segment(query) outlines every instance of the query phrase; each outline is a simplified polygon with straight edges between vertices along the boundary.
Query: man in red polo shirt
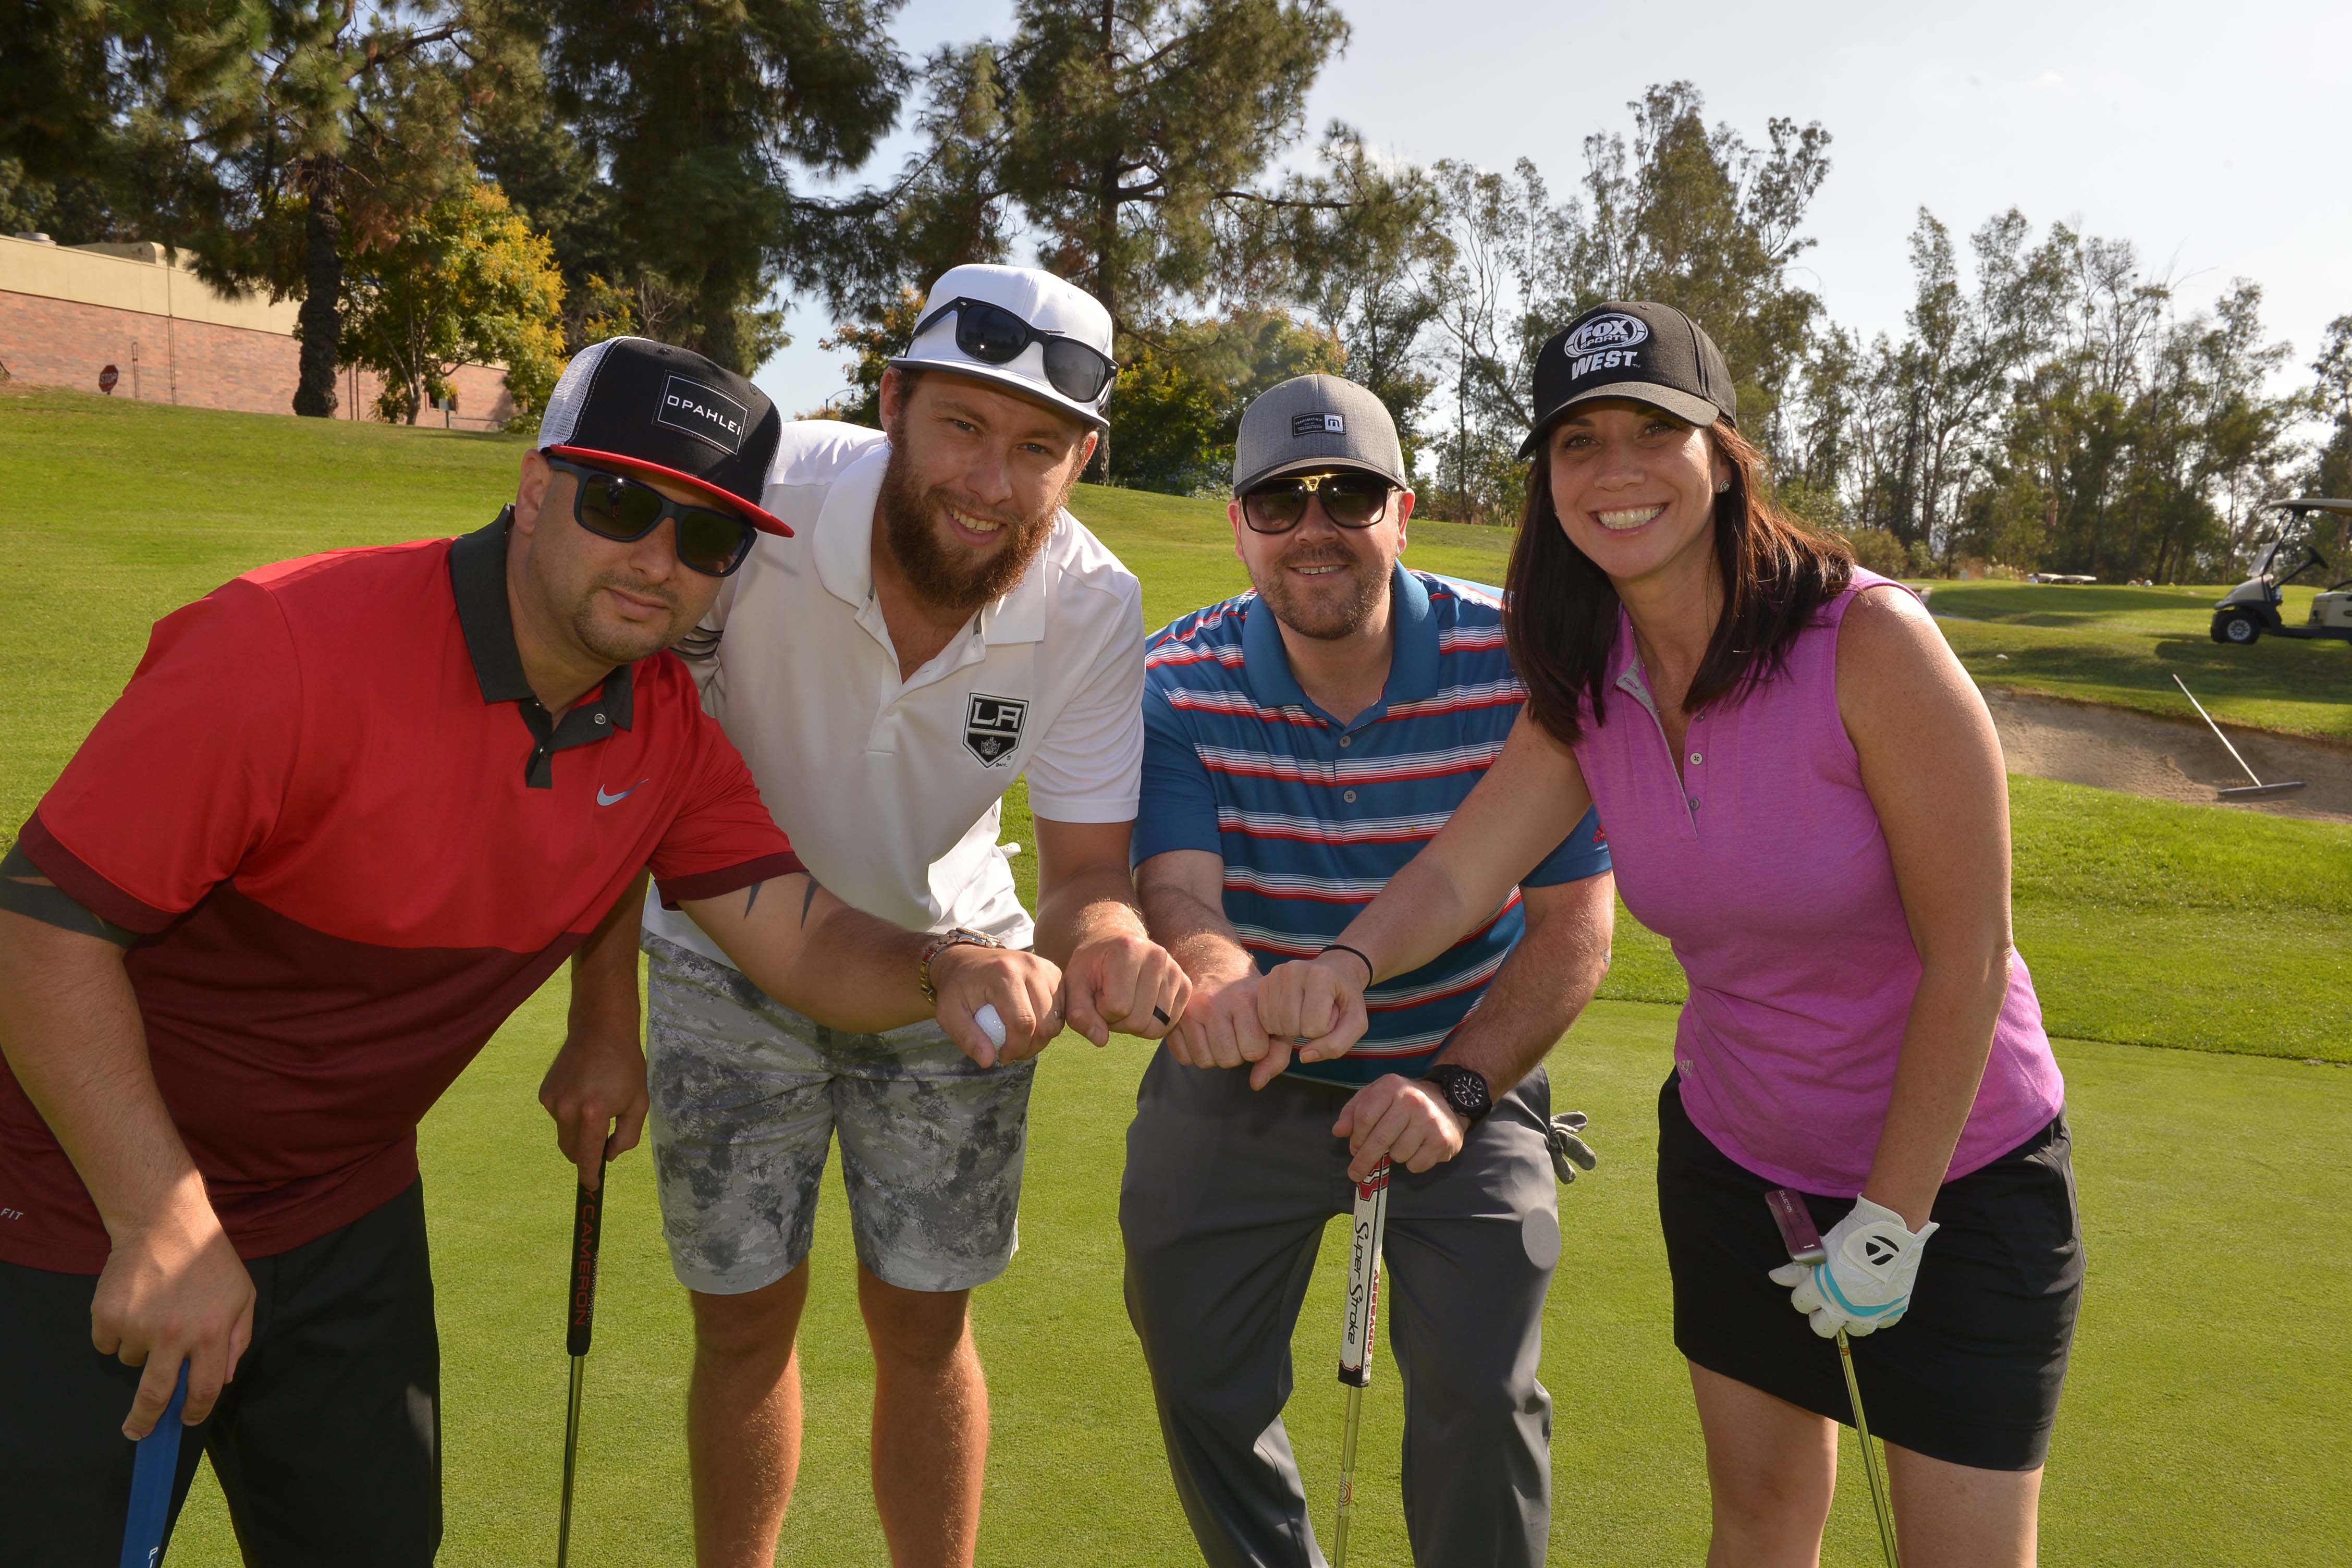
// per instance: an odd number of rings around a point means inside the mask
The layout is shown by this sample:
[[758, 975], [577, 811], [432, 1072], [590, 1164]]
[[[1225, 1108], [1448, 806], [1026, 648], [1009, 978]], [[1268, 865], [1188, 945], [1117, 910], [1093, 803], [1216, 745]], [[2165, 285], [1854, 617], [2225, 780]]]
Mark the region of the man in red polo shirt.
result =
[[700, 619], [759, 530], [790, 531], [757, 505], [782, 422], [752, 385], [692, 353], [632, 338], [582, 357], [559, 386], [510, 509], [468, 537], [315, 556], [252, 572], [158, 623], [144, 660], [0, 862], [0, 1537], [16, 1568], [114, 1560], [137, 1437], [153, 1426], [185, 1360], [190, 1379], [174, 1513], [201, 1453], [210, 1453], [248, 1563], [427, 1563], [440, 1542], [437, 1358], [414, 1132], [419, 1120], [500, 1023], [597, 929], [644, 868], [761, 989], [835, 1026], [868, 1032], [936, 1017], [968, 1051], [993, 1059], [974, 1013], [995, 1005], [1015, 1055], [1052, 1038], [1057, 970], [1035, 956], [907, 933], [841, 904], [809, 879], [668, 644]]

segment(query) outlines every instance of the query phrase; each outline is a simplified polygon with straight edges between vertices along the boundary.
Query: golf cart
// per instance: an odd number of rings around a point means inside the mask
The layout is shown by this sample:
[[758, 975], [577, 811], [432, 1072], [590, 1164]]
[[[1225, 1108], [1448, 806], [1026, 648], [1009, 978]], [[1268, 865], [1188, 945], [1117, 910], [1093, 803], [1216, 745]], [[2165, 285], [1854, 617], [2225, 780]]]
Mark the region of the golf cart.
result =
[[2288, 514], [2278, 537], [2263, 547], [2254, 563], [2252, 574], [2216, 605], [2210, 633], [2216, 642], [2243, 646], [2254, 643], [2264, 633], [2279, 637], [2352, 641], [2352, 579], [2335, 582], [2315, 597], [2309, 619], [2302, 625], [2286, 625], [2279, 611], [2284, 584], [2314, 568], [2325, 574], [2329, 563], [2309, 542], [2309, 518], [2315, 512], [2352, 517], [2352, 500], [2308, 497], [2263, 502]]

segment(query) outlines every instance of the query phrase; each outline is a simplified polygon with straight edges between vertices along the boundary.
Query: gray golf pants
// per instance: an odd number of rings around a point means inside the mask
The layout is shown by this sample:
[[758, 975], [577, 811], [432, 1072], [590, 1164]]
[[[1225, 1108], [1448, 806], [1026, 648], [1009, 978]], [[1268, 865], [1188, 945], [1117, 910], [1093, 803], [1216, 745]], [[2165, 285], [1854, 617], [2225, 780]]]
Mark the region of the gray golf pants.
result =
[[[1328, 1131], [1349, 1090], [1286, 1076], [1253, 1094], [1244, 1070], [1188, 1068], [1160, 1050], [1144, 1076], [1129, 1139], [1120, 1208], [1129, 1311], [1149, 1363], [1174, 1483], [1203, 1555], [1214, 1568], [1325, 1568], [1281, 1412], [1292, 1389], [1291, 1339], [1326, 1223], [1352, 1209], [1346, 1144]], [[1560, 1249], [1556, 1183], [1547, 1142], [1549, 1083], [1539, 1068], [1474, 1128], [1456, 1159], [1417, 1175], [1399, 1170], [1391, 1183], [1385, 1252], [1390, 1276], [1383, 1313], [1405, 1411], [1402, 1475], [1407, 1528], [1421, 1568], [1528, 1565], [1544, 1561], [1549, 1521], [1551, 1396], [1538, 1380], [1543, 1300]], [[1341, 1326], [1335, 1316], [1330, 1331], [1335, 1362]], [[1336, 1454], [1322, 1461], [1336, 1489]]]

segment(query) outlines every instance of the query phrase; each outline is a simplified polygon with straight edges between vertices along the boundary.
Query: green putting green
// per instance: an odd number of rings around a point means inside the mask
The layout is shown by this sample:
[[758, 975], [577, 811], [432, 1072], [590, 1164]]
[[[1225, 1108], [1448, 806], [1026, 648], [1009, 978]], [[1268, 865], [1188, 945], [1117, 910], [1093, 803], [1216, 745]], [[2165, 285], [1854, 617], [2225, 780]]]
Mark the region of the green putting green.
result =
[[[2018, 933], [2056, 1031], [2066, 1071], [2090, 1248], [2090, 1286], [2045, 1493], [2042, 1552], [2050, 1563], [2341, 1563], [2352, 1536], [2352, 1318], [2343, 1215], [2352, 1211], [2352, 1069], [2284, 1058], [2352, 1058], [2340, 1017], [2352, 945], [2352, 829], [2185, 807], [2015, 779]], [[1, 632], [0, 840], [5, 842], [130, 672], [155, 617], [250, 565], [320, 549], [457, 532], [486, 520], [511, 489], [515, 440], [174, 409], [59, 392], [0, 390], [0, 474], [18, 500], [0, 527], [17, 600]], [[981, 1557], [991, 1563], [1167, 1564], [1192, 1558], [1120, 1299], [1116, 1210], [1125, 1127], [1144, 1049], [1129, 1040], [1099, 1051], [1066, 1037], [1040, 1070], [1022, 1255], [975, 1310], [995, 1419]], [[1695, 1416], [1670, 1337], [1650, 1177], [1654, 1095], [1667, 1068], [1679, 974], [1661, 942], [1624, 923], [1609, 994], [1551, 1058], [1557, 1103], [1591, 1111], [1602, 1166], [1560, 1194], [1567, 1246], [1550, 1301], [1544, 1373], [1555, 1402], [1555, 1558], [1591, 1564], [1696, 1560], [1706, 1542], [1706, 1490]], [[509, 1565], [552, 1553], [566, 1369], [560, 1317], [572, 1186], [533, 1091], [562, 1030], [561, 980], [521, 1010], [427, 1121], [422, 1139], [442, 1315], [449, 1563]], [[690, 1343], [684, 1297], [668, 1277], [642, 1150], [614, 1166], [575, 1526], [580, 1563], [675, 1564], [691, 1560], [680, 1411]], [[806, 1455], [779, 1561], [856, 1564], [887, 1562], [865, 1479], [868, 1373], [844, 1218], [834, 1186], [821, 1225], [803, 1352], [808, 1410]], [[1215, 505], [1089, 489], [1076, 508], [1140, 575], [1154, 624], [1243, 585]], [[1318, 1524], [1328, 1531], [1339, 1430], [1338, 1231], [1302, 1315], [1291, 1421]], [[1357, 1536], [1364, 1562], [1408, 1560], [1397, 1489], [1398, 1386], [1383, 1349], [1367, 1409]], [[1491, 584], [1503, 575], [1507, 532], [1433, 524], [1415, 531], [1408, 561]], [[175, 1562], [235, 1562], [226, 1514], [206, 1472], [182, 1523]], [[1874, 1561], [1868, 1503], [1848, 1466], [1824, 1561]], [[2246, 698], [2327, 710], [2287, 675]], [[2004, 636], [2105, 636], [1985, 621], [1947, 630]], [[1017, 796], [1005, 837], [1031, 839]]]

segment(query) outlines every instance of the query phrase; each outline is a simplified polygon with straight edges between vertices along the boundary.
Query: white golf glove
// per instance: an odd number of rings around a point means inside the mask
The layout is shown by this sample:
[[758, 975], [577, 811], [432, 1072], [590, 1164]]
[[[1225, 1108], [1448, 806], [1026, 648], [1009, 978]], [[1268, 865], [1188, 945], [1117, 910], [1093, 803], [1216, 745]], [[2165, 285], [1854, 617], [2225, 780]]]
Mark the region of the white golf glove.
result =
[[1933, 1221], [1916, 1233], [1908, 1229], [1900, 1215], [1866, 1198], [1858, 1198], [1853, 1208], [1823, 1238], [1828, 1260], [1819, 1266], [1790, 1262], [1769, 1271], [1772, 1280], [1791, 1289], [1791, 1306], [1809, 1316], [1814, 1331], [1823, 1339], [1833, 1339], [1841, 1329], [1855, 1338], [1898, 1322], [1907, 1310], [1925, 1244], [1938, 1227]]

